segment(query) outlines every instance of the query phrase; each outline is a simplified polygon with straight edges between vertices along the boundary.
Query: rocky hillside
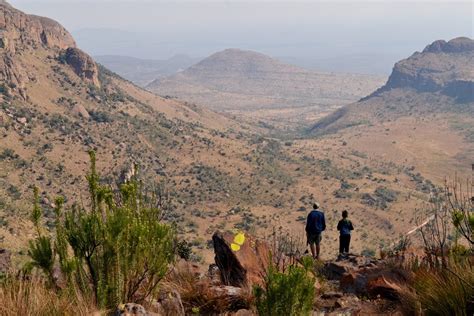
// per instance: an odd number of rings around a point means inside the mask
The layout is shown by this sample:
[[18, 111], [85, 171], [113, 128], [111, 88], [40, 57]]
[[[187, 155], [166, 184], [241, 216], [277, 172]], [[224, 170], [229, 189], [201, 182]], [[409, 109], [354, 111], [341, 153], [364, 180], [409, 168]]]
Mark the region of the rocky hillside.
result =
[[[97, 150], [100, 169], [109, 175], [112, 182], [129, 173], [132, 165], [137, 164], [145, 181], [156, 184], [170, 195], [168, 218], [174, 221], [195, 197], [209, 204], [220, 203], [230, 208], [239, 198], [230, 196], [226, 187], [248, 185], [230, 178], [225, 165], [242, 159], [230, 153], [231, 149], [241, 153], [245, 151], [247, 133], [243, 135], [240, 125], [223, 117], [195, 106], [161, 98], [140, 89], [99, 65], [89, 55], [78, 49], [70, 34], [59, 24], [49, 19], [26, 14], [1, 1], [0, 6], [0, 30], [1, 34], [0, 61], [0, 132], [2, 136], [0, 147], [0, 240], [9, 248], [21, 247], [30, 236], [28, 216], [32, 186], [40, 187], [42, 203], [51, 217], [55, 196], [62, 195], [71, 200], [77, 200], [87, 189], [83, 175], [88, 166], [87, 150]], [[192, 206], [198, 209], [201, 202], [194, 201]], [[219, 181], [226, 181], [226, 185], [220, 185]], [[254, 168], [247, 163], [248, 170]]]
[[310, 130], [310, 135], [334, 135], [334, 137], [352, 138], [357, 143], [356, 148], [361, 151], [375, 153], [398, 163], [418, 165], [420, 170], [441, 180], [440, 175], [451, 176], [457, 171], [463, 170], [469, 172], [474, 152], [474, 102], [473, 98], [474, 68], [474, 59], [473, 40], [466, 38], [457, 38], [448, 42], [437, 41], [427, 46], [423, 51], [397, 63], [387, 83], [379, 90], [358, 102], [346, 106], [319, 120]]
[[[87, 152], [91, 149], [97, 151], [98, 169], [105, 177], [104, 181], [112, 185], [132, 172], [135, 164], [139, 165], [139, 177], [151, 188], [161, 194], [166, 220], [177, 223], [180, 237], [186, 239], [195, 249], [193, 260], [209, 263], [212, 259], [209, 236], [217, 229], [252, 231], [262, 237], [276, 229], [302, 234], [306, 213], [315, 199], [326, 209], [328, 228], [325, 256], [332, 256], [337, 246], [335, 225], [343, 208], [355, 209], [353, 220], [358, 224], [358, 235], [354, 239], [354, 250], [374, 252], [379, 245], [389, 243], [414, 224], [410, 210], [424, 201], [433, 184], [405, 161], [389, 162], [383, 157], [365, 153], [358, 144], [362, 138], [341, 136], [319, 140], [284, 140], [262, 136], [253, 126], [238, 122], [195, 105], [157, 96], [141, 89], [99, 65], [89, 56], [76, 47], [72, 38], [61, 26], [49, 20], [28, 15], [2, 3], [0, 9], [5, 21], [2, 26], [0, 109], [0, 236], [2, 246], [14, 252], [14, 262], [21, 260], [26, 243], [33, 233], [28, 215], [31, 209], [32, 186], [39, 187], [47, 225], [53, 225], [54, 201], [57, 196], [65, 196], [67, 203], [82, 201], [88, 190], [84, 177], [89, 165]], [[449, 138], [448, 144], [458, 144]]]
[[374, 93], [356, 103], [344, 107], [318, 122], [311, 130], [316, 133], [322, 133], [368, 122], [373, 122], [415, 115], [423, 115], [437, 113], [449, 113], [454, 115], [458, 113], [466, 119], [474, 118], [474, 41], [468, 38], [457, 38], [447, 42], [442, 40], [436, 41], [426, 47], [421, 53], [417, 52], [408, 58], [395, 64], [393, 71], [386, 84]]
[[[266, 111], [264, 116], [258, 110], [280, 111], [280, 119], [301, 116], [310, 108], [314, 112], [321, 112], [333, 106], [340, 106], [354, 101], [374, 91], [381, 86], [383, 78], [369, 75], [322, 73], [307, 70], [283, 63], [266, 55], [255, 52], [236, 49], [228, 49], [212, 55], [193, 66], [173, 76], [156, 80], [146, 88], [161, 95], [168, 95], [209, 107], [215, 110], [235, 113], [241, 111], [249, 112], [254, 121], [256, 115], [269, 117], [273, 114]], [[289, 113], [299, 108], [298, 113]]]

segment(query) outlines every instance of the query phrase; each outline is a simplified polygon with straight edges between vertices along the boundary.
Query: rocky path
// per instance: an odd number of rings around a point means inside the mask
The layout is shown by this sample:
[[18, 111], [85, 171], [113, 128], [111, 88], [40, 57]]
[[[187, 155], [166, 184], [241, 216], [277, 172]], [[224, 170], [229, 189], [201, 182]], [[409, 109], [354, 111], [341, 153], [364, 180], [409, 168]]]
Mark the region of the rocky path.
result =
[[321, 295], [318, 300], [319, 308], [313, 315], [402, 315], [399, 304], [397, 299], [400, 288], [397, 284], [401, 280], [402, 276], [396, 274], [396, 273], [385, 268], [383, 261], [356, 255], [350, 254], [340, 260], [326, 261], [323, 267], [318, 273], [322, 274], [328, 281], [322, 284]]

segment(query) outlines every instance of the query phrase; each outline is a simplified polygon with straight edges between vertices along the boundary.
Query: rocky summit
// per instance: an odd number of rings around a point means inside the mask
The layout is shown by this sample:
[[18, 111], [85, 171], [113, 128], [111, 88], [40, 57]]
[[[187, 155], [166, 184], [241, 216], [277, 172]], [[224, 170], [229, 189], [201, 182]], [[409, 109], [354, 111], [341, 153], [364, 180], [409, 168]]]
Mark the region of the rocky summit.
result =
[[375, 93], [376, 95], [382, 92], [398, 88], [411, 88], [421, 92], [440, 92], [455, 98], [461, 102], [465, 102], [474, 101], [474, 40], [464, 37], [459, 37], [451, 40], [447, 42], [443, 40], [438, 40], [427, 46], [421, 53], [417, 52], [408, 58], [398, 62], [394, 66], [393, 71], [387, 83]]

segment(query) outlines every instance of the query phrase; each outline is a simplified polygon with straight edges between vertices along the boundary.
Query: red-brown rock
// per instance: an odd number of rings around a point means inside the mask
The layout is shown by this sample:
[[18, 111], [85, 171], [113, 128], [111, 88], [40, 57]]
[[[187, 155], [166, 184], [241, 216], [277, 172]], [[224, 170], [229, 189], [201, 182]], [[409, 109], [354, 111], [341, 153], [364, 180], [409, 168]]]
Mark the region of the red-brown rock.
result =
[[367, 292], [370, 297], [375, 297], [379, 296], [385, 298], [395, 300], [399, 299], [402, 289], [399, 284], [397, 284], [395, 280], [386, 279], [389, 278], [383, 275], [379, 276], [374, 278], [368, 281], [367, 286]]
[[224, 285], [228, 285], [240, 287], [253, 285], [262, 283], [264, 274], [269, 262], [270, 247], [266, 242], [257, 239], [251, 236], [246, 235], [245, 240], [238, 250], [232, 250], [231, 245], [234, 240], [234, 234], [230, 233], [223, 233], [217, 232], [212, 236], [215, 254], [215, 261], [219, 269], [221, 280]]
[[99, 73], [97, 65], [92, 58], [81, 50], [77, 48], [71, 48], [66, 49], [65, 56], [65, 60], [67, 64], [71, 66], [76, 74], [83, 79], [91, 82], [95, 86], [100, 87], [100, 82], [98, 76]]

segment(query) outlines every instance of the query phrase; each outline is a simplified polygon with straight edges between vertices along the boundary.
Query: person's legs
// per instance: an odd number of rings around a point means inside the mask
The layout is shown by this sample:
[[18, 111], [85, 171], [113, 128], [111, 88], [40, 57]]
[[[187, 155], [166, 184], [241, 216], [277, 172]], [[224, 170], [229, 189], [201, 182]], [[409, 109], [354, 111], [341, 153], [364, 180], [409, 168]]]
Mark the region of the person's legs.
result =
[[315, 243], [311, 243], [310, 246], [312, 257], [315, 258], [316, 256], [316, 250], [317, 252], [316, 247], [317, 247]]
[[342, 235], [340, 235], [339, 242], [339, 254], [342, 254], [344, 251], [344, 236]]
[[349, 252], [350, 236], [351, 235], [341, 235], [340, 238], [340, 253], [347, 253]]
[[307, 243], [310, 247], [311, 254], [314, 259], [316, 255], [315, 239], [313, 235], [309, 233], [307, 233]]
[[320, 244], [322, 239], [322, 235], [320, 234], [319, 233], [316, 237], [316, 257], [314, 258], [319, 259], [320, 255]]
[[345, 249], [346, 253], [349, 253], [350, 243], [351, 239], [351, 235], [348, 235], [346, 241]]

